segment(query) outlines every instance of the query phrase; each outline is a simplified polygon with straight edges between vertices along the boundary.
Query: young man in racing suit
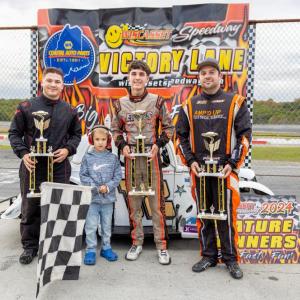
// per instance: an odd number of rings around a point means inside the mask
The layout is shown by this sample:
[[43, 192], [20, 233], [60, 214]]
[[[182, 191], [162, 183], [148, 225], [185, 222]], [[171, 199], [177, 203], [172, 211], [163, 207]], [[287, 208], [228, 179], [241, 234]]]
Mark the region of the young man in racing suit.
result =
[[29, 155], [31, 146], [36, 146], [36, 138], [40, 138], [40, 132], [35, 126], [33, 112], [42, 111], [49, 113], [45, 117], [45, 121], [50, 118], [50, 123], [48, 128], [44, 130], [44, 137], [48, 139], [47, 146], [52, 146], [54, 157], [54, 163], [53, 178], [54, 182], [68, 183], [71, 172], [71, 167], [67, 157], [75, 154], [81, 139], [81, 128], [76, 111], [71, 108], [69, 104], [59, 98], [63, 88], [63, 74], [61, 70], [54, 68], [46, 68], [43, 73], [42, 86], [43, 90], [42, 95], [36, 98], [20, 103], [16, 111], [9, 130], [9, 137], [10, 143], [15, 154], [22, 160], [19, 171], [22, 200], [22, 219], [20, 225], [21, 240], [24, 250], [19, 259], [20, 263], [25, 264], [29, 264], [37, 254], [39, 244], [40, 220], [40, 198], [27, 198], [29, 190], [29, 175], [32, 169], [35, 168], [35, 179], [37, 190], [42, 182], [47, 181], [47, 157], [38, 157], [36, 165]]
[[[149, 148], [152, 167], [152, 177], [154, 196], [148, 196], [152, 215], [154, 238], [158, 252], [159, 262], [164, 265], [170, 264], [171, 260], [167, 249], [165, 215], [165, 205], [163, 195], [163, 182], [159, 149], [168, 143], [173, 134], [174, 128], [162, 98], [155, 94], [148, 93], [145, 87], [149, 79], [150, 70], [147, 64], [141, 61], [133, 61], [129, 67], [129, 81], [131, 88], [128, 95], [114, 102], [114, 114], [111, 127], [116, 146], [122, 151], [125, 158], [125, 176], [127, 193], [131, 190], [131, 184], [130, 167], [133, 159], [135, 158], [137, 186], [146, 181], [147, 175], [147, 164], [142, 157], [133, 158], [131, 155], [133, 146], [137, 143], [135, 138], [138, 134], [138, 127], [134, 119], [133, 111], [141, 110], [145, 112], [142, 133], [145, 137], [145, 146]], [[126, 254], [126, 259], [131, 260], [136, 260], [141, 252], [144, 238], [142, 220], [142, 204], [144, 196], [128, 196], [128, 204], [131, 227], [132, 246]], [[158, 134], [159, 125], [161, 128], [161, 135]], [[126, 140], [125, 140], [122, 133], [126, 133]]]
[[[180, 143], [180, 148], [185, 159], [191, 170], [194, 193], [199, 204], [200, 186], [199, 179], [196, 175], [200, 172], [200, 164], [205, 165], [204, 158], [209, 157], [209, 152], [206, 148], [202, 134], [208, 132], [214, 132], [218, 134], [216, 140], [220, 139], [219, 149], [214, 152], [214, 157], [218, 159], [218, 165], [223, 167], [223, 177], [225, 181], [225, 206], [227, 214], [227, 220], [217, 220], [217, 229], [221, 244], [222, 261], [226, 264], [231, 276], [236, 279], [243, 278], [243, 273], [238, 264], [239, 258], [237, 247], [238, 234], [236, 224], [237, 210], [240, 200], [237, 173], [242, 164], [247, 153], [251, 136], [251, 126], [250, 117], [245, 98], [241, 96], [227, 93], [220, 88], [221, 75], [219, 66], [216, 60], [209, 58], [199, 64], [199, 78], [203, 93], [194, 97], [181, 108], [176, 126], [176, 130]], [[192, 267], [194, 272], [201, 272], [217, 264], [218, 254], [216, 238], [215, 221], [208, 219], [197, 219], [197, 223], [202, 255], [202, 259]], [[218, 207], [218, 177], [205, 177], [207, 208]]]

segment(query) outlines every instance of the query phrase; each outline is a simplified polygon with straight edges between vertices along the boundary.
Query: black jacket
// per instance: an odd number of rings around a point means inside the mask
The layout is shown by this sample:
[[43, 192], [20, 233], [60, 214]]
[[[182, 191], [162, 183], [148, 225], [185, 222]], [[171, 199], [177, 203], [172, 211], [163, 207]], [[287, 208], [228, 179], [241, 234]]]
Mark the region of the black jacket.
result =
[[9, 131], [9, 138], [11, 146], [15, 154], [21, 159], [26, 153], [30, 153], [30, 147], [36, 145], [35, 139], [40, 137], [40, 131], [35, 127], [32, 113], [38, 111], [43, 111], [48, 112], [48, 116], [45, 119], [51, 118], [49, 126], [44, 132], [44, 137], [48, 139], [47, 146], [52, 146], [53, 152], [60, 148], [67, 148], [69, 152], [69, 156], [75, 154], [81, 139], [81, 126], [76, 111], [72, 109], [69, 104], [62, 100], [53, 101], [42, 95], [42, 96], [20, 103], [18, 106], [12, 121]]
[[209, 95], [203, 92], [201, 94], [194, 97], [181, 108], [176, 126], [176, 132], [180, 142], [180, 149], [189, 166], [195, 161], [202, 164], [209, 155], [209, 151], [206, 149], [204, 139], [202, 134], [210, 131], [218, 134], [214, 141], [220, 140], [219, 148], [214, 152], [213, 156], [217, 158], [222, 165], [228, 163], [234, 168], [239, 168], [243, 162], [248, 150], [249, 145], [251, 138], [251, 127], [250, 116], [245, 98], [241, 96], [227, 93], [220, 89], [215, 95]]

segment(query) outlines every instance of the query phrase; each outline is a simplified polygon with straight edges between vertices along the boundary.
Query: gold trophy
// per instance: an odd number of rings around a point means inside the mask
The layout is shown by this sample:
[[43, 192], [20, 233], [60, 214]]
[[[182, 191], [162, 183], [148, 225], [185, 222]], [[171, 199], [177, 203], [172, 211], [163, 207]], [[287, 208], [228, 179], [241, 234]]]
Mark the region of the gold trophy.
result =
[[[43, 137], [44, 130], [48, 128], [50, 123], [50, 118], [46, 120], [44, 118], [48, 116], [48, 113], [44, 111], [37, 111], [32, 113], [34, 117], [34, 122], [35, 126], [40, 132], [40, 137], [35, 139], [36, 143], [36, 147], [31, 145], [31, 151], [29, 155], [31, 159], [35, 164], [36, 160], [36, 157], [48, 157], [47, 168], [47, 181], [52, 183], [53, 179], [53, 161], [54, 155], [52, 151], [52, 147], [50, 145], [47, 150], [47, 139]], [[29, 198], [41, 197], [41, 193], [35, 193], [36, 187], [36, 178], [35, 169], [32, 169], [30, 173], [29, 182], [29, 188], [30, 192], [26, 195]]]
[[[148, 160], [150, 156], [151, 146], [145, 146], [145, 142], [146, 136], [142, 135], [142, 129], [143, 125], [142, 121], [145, 119], [146, 113], [144, 110], [137, 110], [132, 112], [134, 120], [137, 121], [137, 126], [139, 131], [137, 136], [135, 136], [136, 144], [135, 146], [131, 147], [131, 155], [133, 158], [130, 162], [131, 189], [128, 194], [131, 196], [151, 196], [156, 195], [152, 187], [153, 186], [152, 179], [152, 162]], [[137, 158], [144, 160], [147, 166], [147, 170], [146, 179], [144, 183], [143, 178], [137, 187], [137, 162], [136, 163]]]
[[[220, 139], [215, 141], [215, 138], [219, 135], [214, 132], [207, 132], [203, 134], [205, 147], [209, 152], [210, 154], [209, 158], [204, 158], [205, 165], [200, 165], [200, 172], [198, 173], [200, 189], [198, 207], [199, 205], [199, 213], [197, 216], [198, 218], [202, 219], [227, 220], [227, 215], [225, 211], [225, 183], [222, 172], [223, 168], [222, 166], [218, 166], [219, 160], [213, 157], [213, 152], [219, 149], [220, 143]], [[205, 177], [217, 177], [218, 183], [218, 189], [217, 193], [218, 197], [218, 206], [216, 209], [212, 204], [209, 209], [210, 213], [206, 213], [207, 207], [206, 186]], [[217, 213], [214, 212], [217, 211]]]

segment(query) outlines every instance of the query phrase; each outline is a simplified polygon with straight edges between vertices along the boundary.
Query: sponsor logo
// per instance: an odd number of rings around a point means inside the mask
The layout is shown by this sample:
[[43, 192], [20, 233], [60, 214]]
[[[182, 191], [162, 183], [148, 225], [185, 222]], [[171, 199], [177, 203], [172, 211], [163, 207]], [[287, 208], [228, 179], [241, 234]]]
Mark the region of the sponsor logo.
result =
[[64, 28], [51, 36], [48, 40], [45, 46], [43, 57], [45, 67], [53, 67], [60, 68], [64, 73], [64, 85], [73, 85], [75, 81], [77, 84], [80, 83], [89, 77], [94, 68], [95, 62], [95, 51], [92, 43], [83, 33], [80, 27], [76, 26], [71, 27], [68, 23]]
[[172, 29], [151, 29], [147, 28], [148, 24], [142, 25], [133, 25], [126, 23], [128, 24], [114, 25], [110, 26], [106, 31], [105, 36], [105, 41], [108, 47], [113, 49], [121, 47], [123, 44], [129, 46], [138, 46], [147, 47], [160, 46], [168, 44], [170, 40], [172, 33]]
[[185, 42], [186, 41], [190, 41], [195, 38], [201, 39], [202, 38], [206, 36], [210, 36], [220, 34], [228, 34], [228, 36], [232, 38], [236, 36], [241, 28], [242, 28], [242, 24], [227, 24], [224, 26], [219, 23], [214, 26], [210, 26], [199, 28], [193, 26], [187, 25], [189, 26], [185, 26], [172, 38], [172, 42], [177, 43]]
[[97, 171], [107, 166], [109, 166], [109, 164], [107, 164], [97, 165], [95, 162], [93, 165], [93, 170], [96, 171]]

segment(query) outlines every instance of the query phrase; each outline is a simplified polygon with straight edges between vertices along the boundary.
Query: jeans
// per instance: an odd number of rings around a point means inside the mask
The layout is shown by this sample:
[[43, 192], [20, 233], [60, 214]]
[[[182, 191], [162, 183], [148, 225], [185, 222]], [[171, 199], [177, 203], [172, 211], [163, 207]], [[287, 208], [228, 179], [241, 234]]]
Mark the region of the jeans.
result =
[[100, 216], [101, 232], [102, 244], [101, 248], [104, 250], [111, 248], [110, 242], [111, 234], [111, 229], [113, 209], [113, 203], [106, 204], [92, 203], [91, 202], [86, 219], [85, 228], [86, 237], [87, 251], [96, 252], [97, 244], [97, 233], [99, 218]]

